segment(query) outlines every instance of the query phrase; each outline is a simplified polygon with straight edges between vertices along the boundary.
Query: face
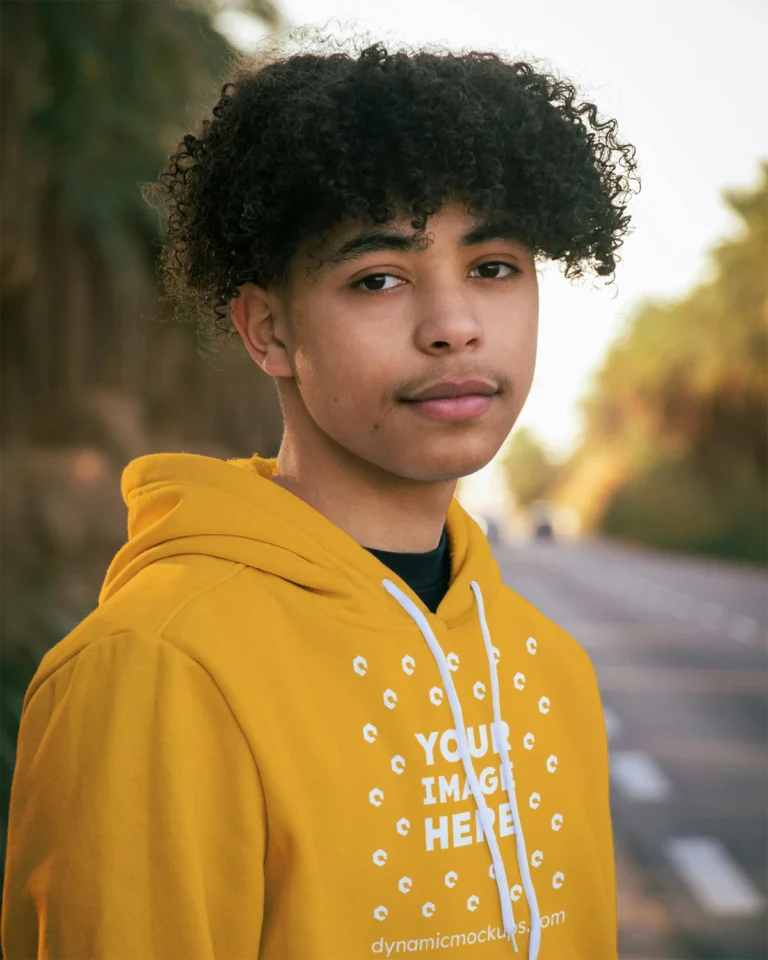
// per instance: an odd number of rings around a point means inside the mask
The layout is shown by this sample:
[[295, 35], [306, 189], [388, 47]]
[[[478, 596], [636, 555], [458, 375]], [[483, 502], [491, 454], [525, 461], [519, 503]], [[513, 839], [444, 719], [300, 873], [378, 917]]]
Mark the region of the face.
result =
[[[235, 324], [251, 354], [278, 381], [288, 442], [355, 463], [382, 476], [424, 482], [456, 480], [481, 468], [492, 459], [517, 420], [530, 389], [535, 366], [538, 318], [538, 285], [533, 256], [502, 222], [472, 220], [460, 204], [449, 204], [428, 221], [427, 242], [414, 241], [408, 219], [381, 226], [346, 224], [325, 239], [322, 249], [301, 250], [292, 262], [290, 279], [279, 292], [246, 285], [231, 306]], [[458, 398], [417, 402], [412, 398], [443, 381], [463, 381], [481, 380], [491, 395]]]

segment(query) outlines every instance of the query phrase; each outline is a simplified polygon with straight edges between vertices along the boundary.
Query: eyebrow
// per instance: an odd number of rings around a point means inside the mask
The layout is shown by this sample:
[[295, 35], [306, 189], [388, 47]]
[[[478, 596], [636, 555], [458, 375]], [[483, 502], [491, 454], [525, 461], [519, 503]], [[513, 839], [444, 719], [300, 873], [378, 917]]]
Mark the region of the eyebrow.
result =
[[[392, 230], [378, 230], [374, 229], [365, 231], [350, 238], [340, 245], [326, 260], [326, 266], [332, 267], [357, 259], [371, 253], [390, 251], [410, 253], [422, 249], [423, 240], [416, 239], [411, 235]], [[477, 224], [461, 237], [460, 246], [466, 248], [479, 245], [494, 240], [500, 240], [514, 244], [522, 244], [519, 234], [508, 220], [500, 219], [486, 219]]]

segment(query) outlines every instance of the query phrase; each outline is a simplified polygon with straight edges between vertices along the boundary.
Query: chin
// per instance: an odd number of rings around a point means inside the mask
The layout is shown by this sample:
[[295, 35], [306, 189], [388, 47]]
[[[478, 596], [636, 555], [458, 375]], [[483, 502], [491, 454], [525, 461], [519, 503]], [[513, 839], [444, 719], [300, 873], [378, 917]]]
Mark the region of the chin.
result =
[[492, 460], [498, 448], [491, 448], [484, 451], [461, 451], [454, 448], [449, 454], [437, 455], [431, 458], [425, 455], [425, 451], [420, 451], [420, 455], [415, 456], [406, 461], [393, 466], [391, 471], [405, 478], [425, 483], [454, 482], [478, 471]]

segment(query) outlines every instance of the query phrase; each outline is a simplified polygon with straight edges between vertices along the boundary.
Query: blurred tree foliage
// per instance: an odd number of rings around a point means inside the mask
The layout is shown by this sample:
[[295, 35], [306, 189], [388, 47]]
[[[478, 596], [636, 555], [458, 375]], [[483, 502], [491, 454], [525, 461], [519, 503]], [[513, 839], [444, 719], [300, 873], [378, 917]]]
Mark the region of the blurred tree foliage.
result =
[[527, 507], [536, 501], [545, 497], [554, 485], [559, 474], [558, 465], [552, 461], [547, 453], [530, 429], [522, 427], [516, 430], [511, 437], [501, 461], [501, 465], [514, 498], [521, 507]]
[[180, 139], [214, 101], [234, 53], [216, 27], [217, 17], [233, 5], [275, 27], [279, 15], [270, 0], [235, 3], [230, 0], [108, 0], [3, 0], [0, 4], [0, 214], [2, 322], [0, 329], [0, 443], [2, 447], [2, 550], [0, 562], [3, 697], [0, 709], [0, 830], [4, 852], [8, 801], [22, 698], [40, 657], [93, 607], [104, 569], [125, 536], [125, 515], [119, 492], [120, 470], [130, 458], [154, 450], [188, 450], [225, 456], [276, 452], [281, 432], [279, 408], [272, 384], [240, 350], [224, 349], [206, 363], [188, 330], [167, 320], [156, 278], [157, 216], [141, 199], [140, 182], [153, 180]]
[[671, 549], [764, 563], [768, 556], [768, 167], [763, 164], [757, 188], [726, 193], [726, 201], [741, 223], [739, 234], [720, 243], [712, 252], [710, 278], [677, 302], [643, 304], [609, 352], [590, 395], [583, 403], [585, 426], [584, 441], [567, 466], [556, 496], [579, 507], [591, 528], [621, 539]]

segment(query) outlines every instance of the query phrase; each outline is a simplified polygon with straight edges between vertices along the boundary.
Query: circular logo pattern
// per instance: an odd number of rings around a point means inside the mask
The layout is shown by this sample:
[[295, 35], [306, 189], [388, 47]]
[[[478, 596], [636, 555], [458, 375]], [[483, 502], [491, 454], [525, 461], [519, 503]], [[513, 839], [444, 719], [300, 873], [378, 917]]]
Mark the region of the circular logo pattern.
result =
[[365, 658], [361, 656], [356, 656], [353, 661], [353, 668], [356, 673], [361, 676], [365, 675], [367, 671], [367, 662]]
[[391, 763], [391, 767], [394, 773], [399, 775], [403, 773], [406, 765], [405, 759], [401, 755], [397, 755], [392, 758]]
[[530, 860], [533, 867], [539, 867], [543, 861], [544, 856], [541, 850], [535, 850], [531, 856]]
[[526, 680], [525, 675], [521, 672], [517, 672], [513, 679], [513, 683], [516, 689], [522, 691], [525, 687]]
[[410, 821], [405, 818], [401, 818], [396, 825], [396, 829], [399, 834], [403, 836], [407, 835], [410, 829]]
[[555, 889], [559, 889], [562, 887], [565, 878], [562, 872], [558, 871], [553, 875], [552, 884]]
[[529, 654], [534, 655], [537, 653], [537, 649], [538, 647], [536, 639], [532, 637], [529, 637], [526, 643], [527, 651], [528, 649]]
[[369, 793], [369, 802], [373, 805], [378, 807], [382, 804], [384, 797], [383, 791], [378, 788], [373, 788]]
[[408, 675], [413, 675], [415, 668], [415, 662], [414, 658], [409, 655], [407, 655], [402, 658], [401, 663], [403, 671]]
[[455, 887], [458, 879], [458, 874], [454, 871], [449, 871], [445, 876], [445, 885], [450, 888]]
[[546, 767], [549, 772], [553, 774], [556, 770], [558, 765], [558, 759], [556, 755], [552, 754], [548, 758], [546, 762]]
[[378, 866], [382, 866], [386, 863], [387, 859], [387, 853], [383, 849], [379, 849], [375, 851], [372, 858], [374, 863]]
[[520, 899], [523, 893], [523, 889], [521, 885], [515, 883], [510, 889], [510, 899], [516, 902]]
[[376, 727], [372, 724], [366, 724], [363, 729], [363, 736], [366, 741], [372, 744], [376, 739], [378, 731]]
[[537, 792], [532, 792], [529, 798], [529, 805], [531, 809], [537, 809], [541, 802], [541, 795]]
[[563, 816], [557, 812], [553, 816], [551, 820], [551, 826], [552, 830], [556, 831], [560, 830], [563, 824]]
[[446, 656], [446, 660], [450, 670], [454, 672], [458, 670], [460, 662], [459, 656], [456, 653], [452, 652]]
[[382, 905], [374, 909], [373, 914], [375, 919], [382, 921], [387, 918], [388, 912], [386, 907]]
[[387, 689], [383, 695], [383, 699], [385, 706], [389, 709], [394, 709], [397, 703], [397, 695], [392, 689]]
[[534, 734], [532, 732], [528, 732], [523, 739], [523, 745], [526, 750], [532, 750], [535, 742]]
[[428, 902], [423, 905], [422, 910], [422, 914], [425, 918], [429, 918], [433, 916], [435, 912], [435, 906], [433, 902]]
[[474, 684], [473, 689], [473, 693], [475, 697], [479, 700], [483, 700], [486, 694], [486, 686], [481, 682], [479, 681]]
[[398, 887], [400, 891], [405, 894], [409, 893], [412, 888], [412, 881], [410, 877], [404, 876], [399, 880]]
[[435, 686], [430, 689], [429, 694], [429, 698], [432, 703], [437, 706], [442, 705], [444, 695], [442, 689], [436, 686]]
[[543, 696], [538, 700], [538, 705], [539, 711], [543, 714], [548, 714], [550, 709], [550, 701], [548, 697]]
[[479, 896], [473, 895], [468, 898], [467, 903], [467, 909], [474, 912], [478, 908], [479, 904]]

